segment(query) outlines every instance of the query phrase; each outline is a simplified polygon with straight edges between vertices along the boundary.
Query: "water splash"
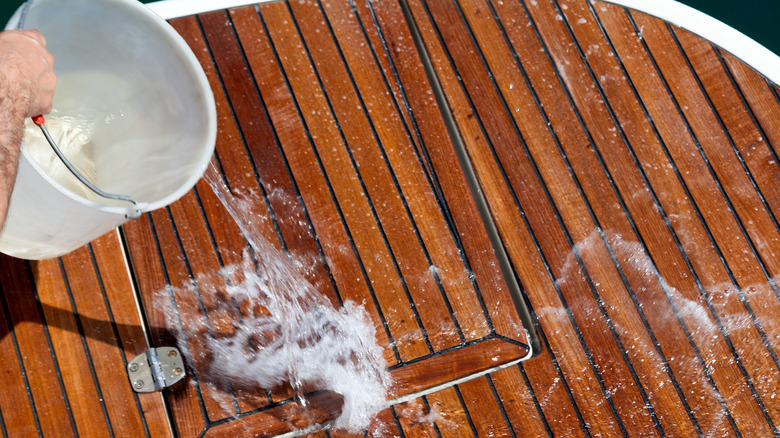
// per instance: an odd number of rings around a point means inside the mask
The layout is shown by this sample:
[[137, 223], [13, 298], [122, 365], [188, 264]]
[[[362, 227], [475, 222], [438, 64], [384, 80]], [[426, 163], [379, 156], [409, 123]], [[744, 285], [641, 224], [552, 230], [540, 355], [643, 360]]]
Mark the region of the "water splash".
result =
[[[367, 428], [376, 414], [386, 407], [386, 395], [391, 381], [381, 348], [377, 344], [374, 325], [363, 306], [348, 301], [338, 310], [306, 280], [303, 265], [297, 264], [263, 237], [256, 214], [252, 214], [253, 201], [232, 195], [214, 168], [210, 166], [205, 178], [243, 233], [253, 251], [243, 253], [243, 263], [226, 267], [219, 273], [225, 284], [220, 306], [231, 307], [232, 317], [222, 319], [223, 327], [227, 319], [228, 329], [208, 336], [205, 343], [212, 372], [225, 377], [235, 386], [272, 389], [287, 384], [293, 387], [298, 404], [305, 407], [308, 403], [304, 395], [307, 389], [334, 391], [344, 397], [340, 415], [332, 427], [355, 433]], [[192, 326], [185, 330], [198, 330]], [[180, 336], [181, 341], [189, 336]]]

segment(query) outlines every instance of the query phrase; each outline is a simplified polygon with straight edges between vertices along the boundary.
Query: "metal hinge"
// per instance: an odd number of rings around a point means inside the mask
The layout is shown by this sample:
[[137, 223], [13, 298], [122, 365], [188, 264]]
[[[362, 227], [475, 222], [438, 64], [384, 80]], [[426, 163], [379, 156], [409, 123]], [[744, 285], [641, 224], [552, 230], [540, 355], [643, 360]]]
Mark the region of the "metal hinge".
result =
[[158, 391], [171, 386], [184, 378], [186, 373], [181, 354], [178, 349], [171, 347], [160, 347], [153, 348], [138, 356], [128, 363], [127, 369], [129, 379], [133, 388], [137, 392], [144, 393]]

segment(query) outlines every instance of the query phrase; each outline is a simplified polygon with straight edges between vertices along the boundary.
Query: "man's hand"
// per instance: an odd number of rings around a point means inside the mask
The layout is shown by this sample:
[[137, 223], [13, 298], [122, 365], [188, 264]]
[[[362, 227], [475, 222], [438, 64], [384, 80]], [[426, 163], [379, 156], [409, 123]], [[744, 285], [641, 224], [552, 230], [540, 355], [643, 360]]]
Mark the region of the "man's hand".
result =
[[[56, 81], [56, 77], [53, 70], [54, 57], [47, 51], [45, 38], [36, 30], [0, 31], [0, 98], [5, 109], [25, 118], [50, 112]], [[12, 111], [7, 105], [15, 106]]]
[[46, 41], [39, 32], [31, 30], [0, 32], [0, 230], [5, 220], [15, 183], [25, 119], [41, 114], [47, 114], [51, 109], [56, 80], [53, 68], [53, 57], [46, 49]]

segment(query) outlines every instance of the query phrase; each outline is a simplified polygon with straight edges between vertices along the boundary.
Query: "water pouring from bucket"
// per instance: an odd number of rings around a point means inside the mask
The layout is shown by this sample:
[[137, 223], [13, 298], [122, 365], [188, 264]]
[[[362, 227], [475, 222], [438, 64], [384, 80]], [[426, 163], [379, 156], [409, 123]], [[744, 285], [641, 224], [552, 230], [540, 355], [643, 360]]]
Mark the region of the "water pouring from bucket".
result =
[[[30, 0], [22, 5], [8, 24], [6, 29], [35, 29], [45, 36], [48, 50], [54, 55], [58, 83], [52, 110], [40, 130], [31, 120], [22, 142], [17, 177], [4, 226], [0, 235], [0, 252], [25, 259], [47, 259], [70, 252], [142, 213], [164, 207], [181, 197], [200, 179], [213, 153], [216, 136], [216, 111], [209, 84], [199, 63], [182, 38], [166, 22], [135, 0]], [[69, 169], [50, 145], [58, 146], [73, 169]]]

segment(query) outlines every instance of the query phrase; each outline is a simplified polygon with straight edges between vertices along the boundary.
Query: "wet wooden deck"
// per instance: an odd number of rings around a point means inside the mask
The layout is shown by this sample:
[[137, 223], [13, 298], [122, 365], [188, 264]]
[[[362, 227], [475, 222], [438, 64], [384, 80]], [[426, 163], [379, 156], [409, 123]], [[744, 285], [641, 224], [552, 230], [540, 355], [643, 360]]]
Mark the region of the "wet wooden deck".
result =
[[[282, 1], [171, 20], [203, 65], [217, 100], [219, 135], [212, 168], [252, 216], [257, 232], [307, 267], [306, 278], [336, 306], [348, 300], [366, 304], [395, 383], [389, 397], [400, 401], [378, 415], [367, 436], [762, 436], [780, 435], [780, 319], [780, 223], [780, 97], [776, 88], [732, 56], [691, 34], [645, 15], [605, 3], [582, 0], [463, 0], [355, 1]], [[242, 316], [225, 312], [223, 267], [240, 264], [248, 244], [207, 183], [201, 182], [179, 202], [138, 219], [63, 258], [33, 263], [0, 256], [0, 428], [5, 436], [273, 436], [331, 420], [338, 412], [337, 396], [315, 391], [310, 412], [300, 410], [287, 389], [247, 388], [211, 373], [203, 340]], [[184, 345], [189, 381], [160, 394], [134, 394], [125, 371], [128, 360], [147, 349], [146, 336], [155, 345]], [[528, 361], [530, 339], [512, 296], [517, 286], [544, 349]], [[309, 432], [314, 437], [348, 435], [327, 429]], [[468, 189], [472, 175], [485, 199]], [[459, 149], [469, 157], [470, 170], [460, 165]], [[497, 249], [490, 241], [493, 229], [501, 241]], [[503, 259], [515, 275], [503, 275]], [[490, 218], [479, 215], [483, 199]]]

